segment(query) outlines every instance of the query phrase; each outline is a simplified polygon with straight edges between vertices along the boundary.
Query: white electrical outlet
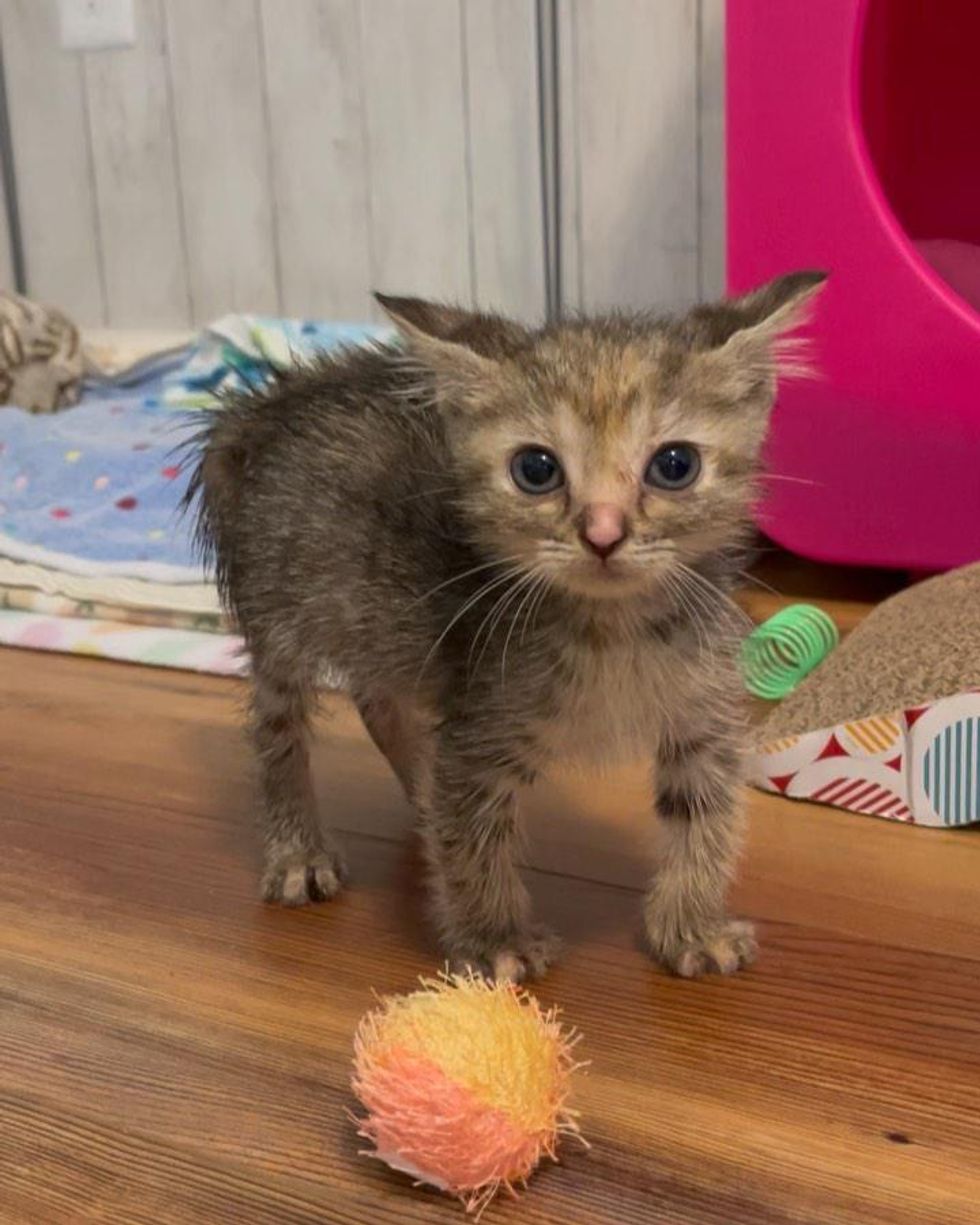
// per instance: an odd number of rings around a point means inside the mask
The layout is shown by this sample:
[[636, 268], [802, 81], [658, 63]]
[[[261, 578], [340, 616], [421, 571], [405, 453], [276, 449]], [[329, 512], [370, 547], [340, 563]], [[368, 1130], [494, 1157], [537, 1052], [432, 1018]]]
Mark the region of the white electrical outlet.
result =
[[136, 42], [135, 0], [59, 0], [60, 32], [61, 46], [66, 49], [89, 50], [133, 46]]

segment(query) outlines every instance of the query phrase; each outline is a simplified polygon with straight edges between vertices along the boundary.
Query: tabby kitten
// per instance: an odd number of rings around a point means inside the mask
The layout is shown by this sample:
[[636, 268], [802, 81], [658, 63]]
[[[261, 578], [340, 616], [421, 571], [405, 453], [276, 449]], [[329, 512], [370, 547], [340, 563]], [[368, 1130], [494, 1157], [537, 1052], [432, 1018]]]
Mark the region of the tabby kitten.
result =
[[754, 956], [752, 926], [727, 917], [724, 902], [739, 838], [741, 708], [730, 591], [741, 564], [784, 333], [796, 326], [825, 277], [807, 271], [782, 278], [756, 292], [670, 320], [624, 314], [527, 329], [511, 321], [409, 299], [380, 298], [405, 342], [328, 357], [234, 401], [210, 419], [189, 497], [200, 494], [199, 534], [250, 649], [253, 669], [253, 733], [261, 775], [266, 851], [264, 897], [292, 905], [328, 899], [346, 875], [335, 841], [317, 822], [307, 753], [310, 718], [324, 666], [341, 670], [369, 731], [390, 761], [420, 815], [435, 917], [445, 955], [503, 979], [541, 973], [554, 953], [554, 938], [531, 920], [529, 898], [513, 863], [518, 831], [516, 792], [555, 759], [648, 757], [654, 767], [653, 807], [662, 827], [662, 846], [644, 910], [653, 956], [682, 976], [733, 971]]

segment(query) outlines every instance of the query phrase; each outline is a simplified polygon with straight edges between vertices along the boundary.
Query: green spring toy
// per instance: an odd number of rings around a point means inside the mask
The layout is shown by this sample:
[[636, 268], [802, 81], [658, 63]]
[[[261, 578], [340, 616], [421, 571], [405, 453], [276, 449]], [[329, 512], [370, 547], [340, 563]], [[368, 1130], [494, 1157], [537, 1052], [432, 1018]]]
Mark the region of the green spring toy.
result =
[[742, 651], [742, 669], [746, 689], [755, 696], [771, 700], [778, 700], [788, 695], [839, 643], [839, 634], [835, 623], [824, 611], [814, 605], [794, 604], [783, 609], [759, 625], [744, 641]]

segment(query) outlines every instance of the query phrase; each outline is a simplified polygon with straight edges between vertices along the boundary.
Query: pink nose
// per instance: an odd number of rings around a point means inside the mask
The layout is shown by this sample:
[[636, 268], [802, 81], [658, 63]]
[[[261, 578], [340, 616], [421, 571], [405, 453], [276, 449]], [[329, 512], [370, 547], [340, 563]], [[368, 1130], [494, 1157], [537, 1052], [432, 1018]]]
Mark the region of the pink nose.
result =
[[604, 560], [613, 554], [626, 538], [627, 530], [625, 515], [617, 505], [608, 503], [594, 503], [585, 508], [581, 530], [581, 537], [585, 545], [598, 556]]

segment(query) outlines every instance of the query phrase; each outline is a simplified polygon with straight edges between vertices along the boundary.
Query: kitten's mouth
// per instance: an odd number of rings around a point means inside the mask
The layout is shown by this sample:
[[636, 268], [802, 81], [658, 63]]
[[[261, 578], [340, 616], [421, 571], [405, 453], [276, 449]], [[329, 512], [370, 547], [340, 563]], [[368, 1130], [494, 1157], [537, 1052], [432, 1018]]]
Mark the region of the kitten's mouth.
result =
[[613, 556], [606, 558], [584, 558], [569, 568], [566, 578], [569, 587], [575, 592], [593, 597], [615, 598], [634, 593], [641, 589], [648, 581], [639, 568], [622, 558]]

